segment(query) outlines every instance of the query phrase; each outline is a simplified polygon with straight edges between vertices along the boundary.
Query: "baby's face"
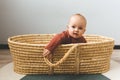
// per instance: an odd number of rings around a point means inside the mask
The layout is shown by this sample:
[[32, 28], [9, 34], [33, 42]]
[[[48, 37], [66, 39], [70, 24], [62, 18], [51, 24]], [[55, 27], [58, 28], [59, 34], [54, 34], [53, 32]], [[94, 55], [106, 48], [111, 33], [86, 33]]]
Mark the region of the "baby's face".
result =
[[80, 38], [84, 33], [86, 29], [86, 23], [85, 19], [79, 16], [74, 16], [72, 17], [71, 17], [69, 22], [67, 30], [68, 30], [70, 36], [74, 38]]

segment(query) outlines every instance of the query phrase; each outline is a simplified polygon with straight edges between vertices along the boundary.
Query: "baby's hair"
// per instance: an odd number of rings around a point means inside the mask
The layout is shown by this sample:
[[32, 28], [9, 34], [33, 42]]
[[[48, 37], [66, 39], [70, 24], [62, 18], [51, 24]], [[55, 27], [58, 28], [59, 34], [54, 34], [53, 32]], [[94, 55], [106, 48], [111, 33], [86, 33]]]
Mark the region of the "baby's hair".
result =
[[74, 14], [72, 15], [84, 16], [78, 13]]
[[78, 13], [71, 15], [74, 16], [79, 16], [85, 19], [86, 21], [86, 19], [82, 14]]
[[77, 16], [78, 16], [84, 19], [87, 24], [87, 21], [85, 17], [81, 14], [79, 13], [75, 13], [77, 14], [74, 14], [70, 17]]

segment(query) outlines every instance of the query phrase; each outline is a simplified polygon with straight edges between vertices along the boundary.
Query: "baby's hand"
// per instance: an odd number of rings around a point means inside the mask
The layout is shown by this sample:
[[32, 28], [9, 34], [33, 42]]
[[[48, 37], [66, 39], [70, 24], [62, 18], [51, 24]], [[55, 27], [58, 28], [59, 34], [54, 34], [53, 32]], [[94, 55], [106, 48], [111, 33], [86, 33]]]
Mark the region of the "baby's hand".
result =
[[46, 49], [44, 49], [43, 56], [44, 57], [48, 57], [46, 58], [50, 59], [52, 55], [50, 51]]
[[45, 57], [50, 54], [50, 51], [46, 49], [44, 49], [43, 56]]

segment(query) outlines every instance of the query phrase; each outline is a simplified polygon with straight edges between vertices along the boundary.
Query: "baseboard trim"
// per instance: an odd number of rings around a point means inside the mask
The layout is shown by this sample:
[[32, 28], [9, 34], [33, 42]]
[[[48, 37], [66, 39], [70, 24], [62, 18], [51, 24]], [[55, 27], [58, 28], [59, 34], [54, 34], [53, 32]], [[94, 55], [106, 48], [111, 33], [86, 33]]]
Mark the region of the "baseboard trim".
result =
[[120, 49], [120, 45], [116, 45], [115, 44], [114, 49]]
[[[0, 44], [0, 49], [9, 49], [8, 44]], [[115, 44], [114, 49], [120, 49], [120, 45], [116, 45]]]
[[0, 49], [9, 49], [8, 44], [0, 44]]

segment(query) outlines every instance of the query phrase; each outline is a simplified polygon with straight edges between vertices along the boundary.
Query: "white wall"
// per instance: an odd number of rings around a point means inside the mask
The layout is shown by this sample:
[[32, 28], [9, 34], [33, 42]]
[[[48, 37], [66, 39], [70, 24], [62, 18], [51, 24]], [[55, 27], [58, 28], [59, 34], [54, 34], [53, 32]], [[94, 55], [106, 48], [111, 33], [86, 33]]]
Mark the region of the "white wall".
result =
[[119, 35], [120, 25], [120, 8], [119, 10], [120, 4], [120, 0], [0, 0], [0, 44], [6, 44], [7, 42], [7, 38], [11, 36], [22, 34], [31, 34], [38, 33], [36, 34], [51, 33], [58, 33], [66, 29], [67, 22], [70, 16], [75, 13], [82, 13], [87, 19], [88, 24], [87, 25], [87, 29], [86, 34], [97, 34], [106, 36], [111, 37], [115, 39], [115, 43], [116, 45], [120, 45], [120, 39]]

